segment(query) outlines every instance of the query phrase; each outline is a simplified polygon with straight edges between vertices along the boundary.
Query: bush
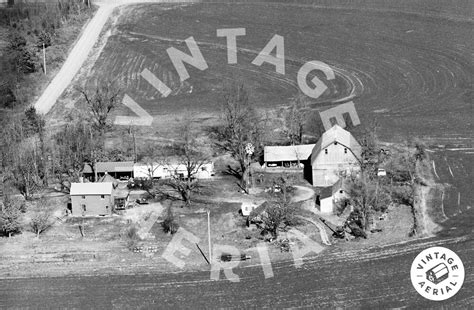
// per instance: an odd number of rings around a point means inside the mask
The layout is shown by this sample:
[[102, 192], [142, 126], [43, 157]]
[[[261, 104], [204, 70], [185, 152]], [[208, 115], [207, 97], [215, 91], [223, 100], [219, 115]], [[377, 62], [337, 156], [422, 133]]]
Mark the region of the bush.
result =
[[2, 232], [10, 237], [12, 235], [21, 232], [21, 224], [20, 220], [21, 216], [21, 209], [20, 211], [21, 204], [17, 202], [7, 200], [4, 204], [3, 210], [0, 214], [0, 223], [1, 227], [0, 228]]
[[127, 227], [125, 231], [124, 237], [126, 240], [127, 248], [130, 250], [134, 250], [137, 246], [139, 241], [141, 240], [138, 234], [138, 228], [134, 225]]
[[24, 74], [35, 72], [38, 68], [39, 60], [34, 49], [30, 46], [28, 46], [27, 41], [23, 35], [18, 32], [12, 32], [8, 38], [8, 42], [7, 51], [9, 58], [11, 64], [16, 72], [20, 72]]
[[179, 228], [179, 225], [175, 219], [171, 209], [171, 207], [170, 205], [167, 209], [165, 218], [163, 222], [162, 223], [163, 232], [173, 234], [177, 232]]
[[43, 48], [43, 43], [45, 48], [46, 48], [52, 45], [52, 37], [51, 33], [43, 30], [38, 35], [38, 48]]
[[51, 225], [50, 221], [51, 215], [51, 213], [46, 206], [46, 201], [42, 200], [37, 207], [37, 209], [35, 213], [32, 217], [30, 222], [30, 226], [35, 234], [39, 237], [39, 235], [43, 232]]

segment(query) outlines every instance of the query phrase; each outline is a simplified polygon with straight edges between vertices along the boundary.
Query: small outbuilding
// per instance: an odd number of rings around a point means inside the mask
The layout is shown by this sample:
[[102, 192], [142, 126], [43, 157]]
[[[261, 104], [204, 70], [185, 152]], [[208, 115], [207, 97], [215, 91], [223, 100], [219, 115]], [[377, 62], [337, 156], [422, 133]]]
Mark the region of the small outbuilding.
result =
[[325, 187], [321, 188], [316, 196], [316, 205], [321, 213], [327, 214], [331, 214], [335, 212], [338, 204], [342, 203], [343, 200], [349, 197], [348, 194], [348, 190], [346, 182], [343, 181], [343, 179], [339, 179], [333, 186]]
[[251, 203], [243, 202], [241, 206], [241, 214], [244, 216], [249, 216], [253, 210], [257, 208], [258, 206], [257, 204], [253, 203]]
[[72, 183], [70, 191], [71, 207], [72, 216], [107, 216], [111, 215], [114, 204], [114, 194], [113, 183], [109, 182], [105, 182], [103, 183]]
[[83, 176], [91, 181], [93, 181], [102, 177], [107, 174], [118, 180], [127, 180], [133, 177], [134, 167], [134, 162], [130, 161], [126, 161], [122, 162], [97, 162], [95, 165], [95, 169], [88, 163], [85, 164], [83, 170]]

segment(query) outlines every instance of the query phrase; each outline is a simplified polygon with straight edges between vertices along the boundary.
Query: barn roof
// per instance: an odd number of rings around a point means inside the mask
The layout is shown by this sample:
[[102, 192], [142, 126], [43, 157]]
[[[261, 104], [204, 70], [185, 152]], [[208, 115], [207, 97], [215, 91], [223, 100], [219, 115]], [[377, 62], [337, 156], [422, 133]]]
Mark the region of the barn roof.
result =
[[[98, 173], [113, 172], [133, 172], [134, 161], [125, 161], [123, 162], [97, 162], [96, 165], [96, 170]], [[84, 166], [83, 173], [92, 173], [93, 171], [91, 165], [87, 162]]]
[[264, 162], [272, 162], [306, 160], [308, 159], [315, 145], [316, 144], [309, 144], [305, 145], [301, 145], [281, 146], [264, 146]]
[[320, 197], [320, 200], [330, 197], [332, 197], [333, 191], [333, 187], [331, 186], [327, 187], [319, 188], [318, 193]]
[[361, 150], [361, 146], [349, 131], [344, 130], [343, 128], [336, 124], [331, 128], [325, 132], [323, 134], [314, 147], [311, 154], [311, 162], [313, 162], [320, 152], [324, 149], [329, 145], [335, 142], [337, 142], [343, 145], [349, 149], [355, 154], [360, 154]]
[[97, 182], [104, 183], [109, 183], [109, 182], [113, 184], [114, 188], [118, 186], [118, 181], [113, 177], [107, 173], [105, 173], [102, 177], [101, 176]]
[[83, 195], [111, 195], [111, 194], [113, 190], [113, 183], [109, 182], [105, 182], [107, 183], [71, 183], [70, 195], [72, 196]]
[[344, 178], [339, 178], [339, 179], [332, 187], [332, 195], [340, 190], [342, 190], [346, 192], [349, 190], [349, 186], [348, 182], [343, 179]]

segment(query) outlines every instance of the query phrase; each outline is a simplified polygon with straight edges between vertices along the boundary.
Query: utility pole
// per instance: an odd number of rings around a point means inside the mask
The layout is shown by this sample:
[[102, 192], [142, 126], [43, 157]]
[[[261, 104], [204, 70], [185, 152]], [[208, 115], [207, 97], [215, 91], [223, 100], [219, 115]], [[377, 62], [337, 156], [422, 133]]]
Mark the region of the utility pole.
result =
[[45, 49], [45, 45], [43, 42], [43, 60], [44, 72], [45, 76], [47, 72], [46, 69], [46, 54]]
[[134, 161], [136, 164], [137, 160], [137, 155], [136, 140], [134, 131], [132, 130], [133, 143], [134, 151]]
[[130, 136], [131, 134], [132, 138], [133, 145], [134, 159], [135, 164], [137, 161], [137, 154], [136, 141], [134, 129], [133, 130], [132, 124], [130, 124], [128, 130]]
[[209, 261], [212, 262], [212, 257], [211, 240], [211, 233], [210, 228], [211, 230], [210, 223], [210, 211], [208, 208], [207, 212], [208, 228], [208, 239], [209, 257]]

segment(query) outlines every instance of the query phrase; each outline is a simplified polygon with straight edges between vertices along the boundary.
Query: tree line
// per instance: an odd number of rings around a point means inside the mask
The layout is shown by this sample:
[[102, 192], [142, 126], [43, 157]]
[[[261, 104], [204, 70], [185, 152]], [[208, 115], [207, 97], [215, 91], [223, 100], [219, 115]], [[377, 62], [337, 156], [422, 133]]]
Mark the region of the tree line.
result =
[[52, 2], [40, 2], [18, 1], [11, 5], [0, 8], [0, 29], [6, 29], [6, 37], [2, 38], [6, 43], [5, 48], [1, 51], [0, 66], [2, 70], [0, 74], [0, 107], [12, 108], [26, 101], [23, 91], [22, 83], [25, 83], [25, 78], [33, 73], [44, 69], [42, 60], [43, 47], [47, 52], [47, 58], [50, 65], [62, 61], [65, 56], [64, 51], [59, 47], [62, 43], [63, 38], [58, 35], [58, 31], [73, 20], [82, 18], [92, 11], [85, 1], [75, 0], [59, 0]]

